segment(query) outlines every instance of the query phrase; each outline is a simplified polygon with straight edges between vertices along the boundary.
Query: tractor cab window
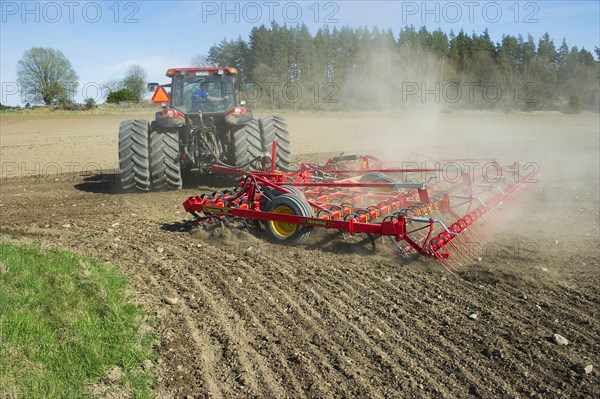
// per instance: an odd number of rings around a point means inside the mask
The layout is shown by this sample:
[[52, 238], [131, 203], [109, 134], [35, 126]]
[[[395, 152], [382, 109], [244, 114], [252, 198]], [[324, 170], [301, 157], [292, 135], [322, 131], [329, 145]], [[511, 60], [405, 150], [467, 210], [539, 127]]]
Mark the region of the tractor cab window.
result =
[[184, 113], [207, 112], [223, 112], [235, 105], [235, 95], [233, 81], [233, 77], [215, 76], [175, 76], [173, 79], [172, 96], [173, 100], [173, 106]]

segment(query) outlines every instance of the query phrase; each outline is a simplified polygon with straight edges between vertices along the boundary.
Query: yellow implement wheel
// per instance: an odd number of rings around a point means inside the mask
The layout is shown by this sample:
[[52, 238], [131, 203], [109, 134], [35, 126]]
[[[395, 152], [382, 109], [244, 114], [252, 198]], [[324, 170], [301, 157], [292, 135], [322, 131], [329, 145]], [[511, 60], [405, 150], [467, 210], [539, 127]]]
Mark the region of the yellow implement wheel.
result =
[[[277, 221], [272, 221], [273, 230], [279, 235], [284, 238], [290, 237], [292, 235], [296, 232], [298, 225], [294, 224]], [[273, 210], [273, 213], [283, 214], [290, 215], [295, 215], [292, 209], [285, 205], [280, 205]]]
[[[300, 224], [296, 224], [273, 220], [265, 222], [267, 232], [274, 241], [286, 244], [298, 244], [304, 241], [310, 234], [313, 228]], [[294, 215], [308, 217], [314, 217], [312, 208], [304, 198], [294, 194], [280, 194], [269, 202], [266, 208], [266, 212], [283, 215]]]

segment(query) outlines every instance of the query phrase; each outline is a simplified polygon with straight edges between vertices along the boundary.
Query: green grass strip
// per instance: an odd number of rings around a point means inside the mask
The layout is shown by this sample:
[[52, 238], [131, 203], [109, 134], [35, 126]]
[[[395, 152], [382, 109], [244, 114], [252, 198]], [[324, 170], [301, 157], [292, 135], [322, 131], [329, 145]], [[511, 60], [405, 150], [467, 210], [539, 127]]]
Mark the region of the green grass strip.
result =
[[[128, 281], [119, 271], [100, 262], [57, 249], [42, 250], [39, 245], [18, 245], [0, 242], [0, 398], [76, 398], [105, 395], [108, 390], [116, 390], [129, 396], [143, 398], [152, 397], [152, 378], [140, 367], [145, 359], [153, 359], [152, 349], [153, 335], [142, 332], [144, 312], [142, 308], [130, 303], [125, 293]], [[116, 366], [123, 370], [122, 377], [115, 381], [106, 378], [107, 373]]]

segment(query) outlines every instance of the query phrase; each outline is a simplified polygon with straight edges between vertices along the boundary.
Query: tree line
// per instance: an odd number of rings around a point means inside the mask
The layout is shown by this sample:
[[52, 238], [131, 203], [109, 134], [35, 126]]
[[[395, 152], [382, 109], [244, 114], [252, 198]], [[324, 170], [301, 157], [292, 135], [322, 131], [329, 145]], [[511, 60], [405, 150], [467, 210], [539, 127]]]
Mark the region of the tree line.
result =
[[500, 41], [494, 44], [486, 28], [481, 34], [450, 31], [449, 35], [439, 29], [430, 32], [425, 26], [417, 30], [412, 25], [402, 28], [396, 37], [390, 29], [359, 27], [321, 28], [313, 36], [305, 25], [287, 26], [273, 22], [270, 27], [262, 26], [253, 28], [248, 38], [226, 39], [210, 47], [207, 57], [196, 57], [192, 62], [197, 65], [234, 66], [240, 71], [240, 86], [247, 101], [258, 107], [310, 109], [388, 109], [426, 104], [438, 104], [444, 107], [472, 108], [579, 111], [599, 109], [600, 48], [594, 49], [598, 60], [585, 48], [569, 47], [564, 38], [558, 47], [548, 33], [536, 40], [530, 35], [503, 35]]
[[[569, 46], [564, 38], [558, 48], [548, 32], [536, 41], [531, 35], [503, 35], [499, 42], [493, 43], [486, 28], [481, 34], [460, 32], [447, 34], [439, 29], [429, 32], [425, 26], [417, 30], [412, 25], [402, 28], [396, 37], [391, 29], [359, 27], [321, 28], [313, 36], [305, 25], [287, 26], [273, 22], [270, 27], [262, 26], [253, 28], [248, 39], [224, 40], [210, 47], [207, 57], [200, 55], [190, 61], [196, 66], [234, 66], [240, 72], [238, 82], [244, 99], [254, 107], [336, 110], [343, 109], [393, 109], [423, 105], [450, 108], [548, 110], [575, 112], [600, 109], [600, 48], [595, 48], [596, 58], [587, 50]], [[68, 59], [57, 49], [34, 47], [26, 51], [17, 65], [17, 74], [23, 97], [27, 102], [70, 107], [78, 86], [78, 77]], [[146, 71], [138, 65], [132, 65], [122, 80], [105, 83], [106, 102], [139, 101], [143, 98]], [[94, 106], [94, 99], [86, 99], [86, 105]]]

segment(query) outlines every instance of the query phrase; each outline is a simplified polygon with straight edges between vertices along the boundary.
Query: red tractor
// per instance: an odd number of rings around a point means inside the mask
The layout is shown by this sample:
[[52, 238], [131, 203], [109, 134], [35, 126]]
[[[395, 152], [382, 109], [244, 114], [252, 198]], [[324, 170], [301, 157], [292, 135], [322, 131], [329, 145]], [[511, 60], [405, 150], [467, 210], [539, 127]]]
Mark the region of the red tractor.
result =
[[244, 103], [236, 98], [236, 69], [228, 67], [210, 67], [206, 68], [170, 68], [165, 75], [171, 79], [171, 83], [160, 86], [154, 83], [148, 85], [149, 90], [155, 91], [152, 101], [162, 104], [162, 111], [155, 113], [155, 121], [129, 120], [121, 122], [119, 133], [119, 173], [123, 189], [144, 191], [182, 188], [185, 176], [194, 169], [202, 173], [210, 173], [214, 166], [238, 169], [259, 169], [270, 155], [273, 140], [278, 139], [276, 166], [278, 170], [288, 170], [291, 162], [290, 140], [285, 118], [271, 115], [256, 120]]

